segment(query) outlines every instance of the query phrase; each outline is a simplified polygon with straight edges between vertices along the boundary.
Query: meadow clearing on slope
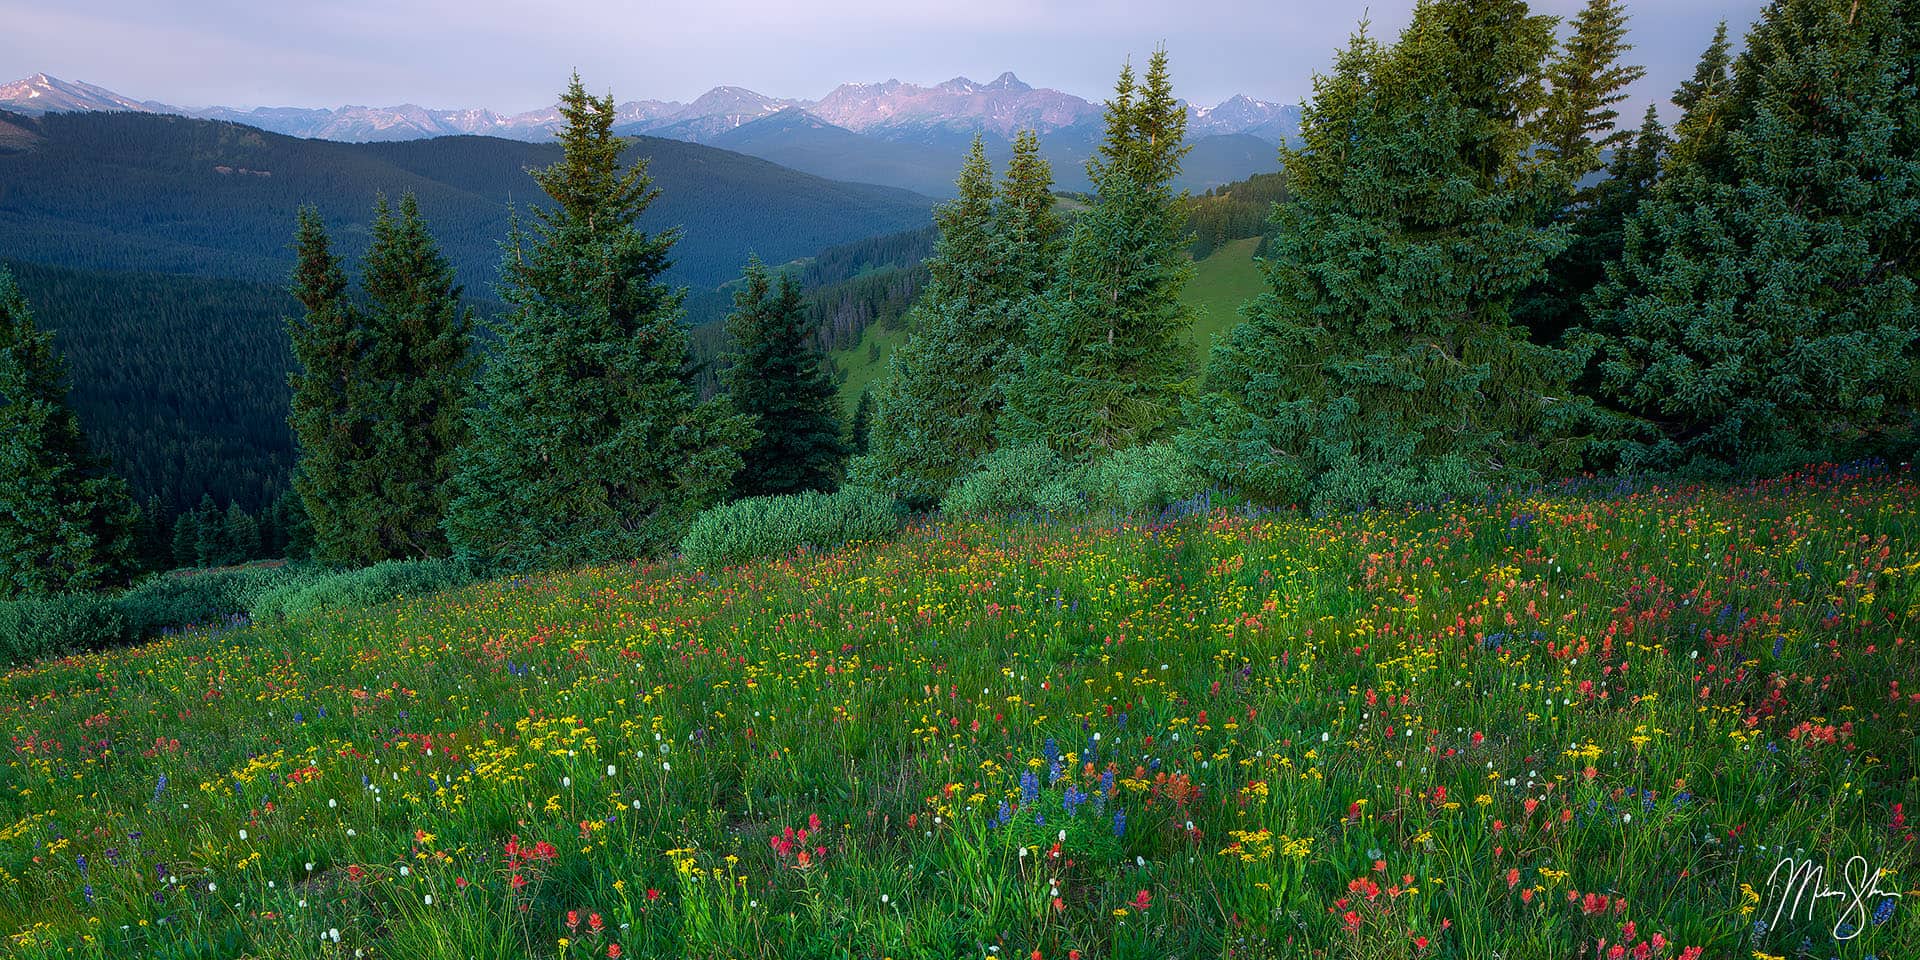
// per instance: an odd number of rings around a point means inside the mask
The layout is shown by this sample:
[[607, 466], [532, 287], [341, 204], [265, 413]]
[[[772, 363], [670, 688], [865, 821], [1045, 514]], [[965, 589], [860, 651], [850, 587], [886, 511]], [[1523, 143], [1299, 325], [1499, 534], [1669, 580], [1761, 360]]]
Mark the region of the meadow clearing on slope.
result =
[[[1913, 956], [1920, 948], [1914, 834], [1920, 680], [1913, 643], [1920, 620], [1920, 483], [1905, 468], [1810, 472], [1735, 490], [1580, 483], [1484, 503], [1333, 517], [1215, 515], [1155, 522], [919, 524], [892, 541], [714, 573], [664, 566], [609, 566], [481, 585], [421, 600], [283, 625], [191, 632], [140, 647], [34, 664], [0, 678], [0, 722], [11, 742], [0, 806], [0, 933], [17, 956], [188, 957], [1592, 957]], [[1783, 916], [1766, 880], [1781, 857], [1802, 851], [1839, 877], [1852, 855], [1888, 872], [1858, 894]]]

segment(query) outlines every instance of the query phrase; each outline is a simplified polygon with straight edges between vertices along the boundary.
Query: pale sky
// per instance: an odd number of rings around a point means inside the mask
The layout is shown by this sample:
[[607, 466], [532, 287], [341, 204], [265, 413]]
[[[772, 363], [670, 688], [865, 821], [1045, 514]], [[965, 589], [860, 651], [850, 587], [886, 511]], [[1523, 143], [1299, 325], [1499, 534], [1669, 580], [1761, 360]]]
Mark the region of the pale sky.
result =
[[[1378, 0], [1366, 5], [1325, 0], [1120, 0], [975, 0], [917, 3], [906, 0], [575, 0], [559, 4], [494, 0], [194, 0], [0, 0], [0, 83], [37, 72], [96, 84], [134, 98], [187, 106], [314, 106], [415, 104], [515, 112], [551, 104], [574, 67], [594, 92], [612, 92], [618, 100], [689, 99], [718, 84], [740, 85], [771, 96], [816, 99], [843, 81], [903, 80], [932, 84], [961, 74], [984, 82], [1009, 69], [1031, 84], [1103, 100], [1122, 58], [1141, 60], [1160, 42], [1170, 51], [1177, 95], [1208, 106], [1235, 93], [1297, 103], [1368, 8], [1378, 36], [1392, 36], [1407, 22], [1414, 0]], [[1650, 71], [1621, 112], [1634, 119], [1651, 100], [1663, 101], [1687, 74], [1720, 18], [1730, 20], [1736, 40], [1761, 11], [1763, 0], [1629, 0], [1634, 57]], [[1540, 12], [1569, 15], [1582, 0], [1535, 0]]]

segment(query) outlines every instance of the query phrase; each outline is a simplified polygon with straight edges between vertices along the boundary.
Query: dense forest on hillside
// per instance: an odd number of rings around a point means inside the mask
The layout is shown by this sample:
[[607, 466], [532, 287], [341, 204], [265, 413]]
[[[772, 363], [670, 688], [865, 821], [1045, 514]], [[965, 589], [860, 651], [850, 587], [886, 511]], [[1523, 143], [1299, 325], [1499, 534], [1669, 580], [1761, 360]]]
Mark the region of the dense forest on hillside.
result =
[[1255, 175], [1247, 180], [1214, 188], [1189, 199], [1187, 206], [1189, 224], [1194, 236], [1192, 252], [1195, 259], [1204, 259], [1220, 246], [1232, 240], [1266, 235], [1271, 228], [1274, 205], [1287, 199], [1285, 174], [1281, 173]]
[[83, 271], [6, 260], [42, 326], [52, 331], [70, 366], [73, 405], [91, 441], [126, 477], [141, 501], [155, 496], [170, 510], [188, 509], [208, 493], [223, 505], [232, 499], [255, 511], [285, 485], [295, 452], [286, 421], [291, 358], [284, 325], [295, 304], [280, 286], [238, 280], [150, 273]]

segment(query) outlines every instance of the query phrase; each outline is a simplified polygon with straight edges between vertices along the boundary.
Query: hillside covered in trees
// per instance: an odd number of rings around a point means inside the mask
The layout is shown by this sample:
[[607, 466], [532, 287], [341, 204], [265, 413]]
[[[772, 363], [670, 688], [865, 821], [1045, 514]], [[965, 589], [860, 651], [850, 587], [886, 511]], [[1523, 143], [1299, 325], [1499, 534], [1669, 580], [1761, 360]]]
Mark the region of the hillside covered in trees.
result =
[[[1747, 477], [1814, 460], [1910, 456], [1920, 384], [1916, 288], [1915, 31], [1899, 0], [1832, 8], [1821, 0], [1776, 0], [1737, 53], [1723, 28], [1673, 99], [1683, 112], [1670, 133], [1650, 110], [1637, 128], [1621, 120], [1622, 90], [1638, 78], [1622, 3], [1592, 0], [1566, 24], [1509, 1], [1429, 3], [1390, 41], [1358, 30], [1317, 84], [1282, 172], [1191, 196], [1177, 187], [1191, 150], [1167, 52], [1121, 70], [1087, 174], [1095, 190], [1063, 199], [1036, 134], [1016, 136], [998, 162], [976, 138], [932, 227], [856, 241], [799, 262], [743, 254], [744, 274], [688, 299], [675, 280], [684, 233], [656, 227], [672, 186], [611, 129], [611, 105], [572, 89], [558, 156], [530, 173], [543, 199], [506, 228], [499, 321], [483, 328], [466, 305], [459, 243], [447, 243], [424, 198], [498, 189], [506, 170], [473, 160], [479, 138], [377, 145], [352, 156], [406, 171], [452, 170], [402, 199], [399, 234], [378, 202], [369, 247], [311, 203], [302, 209], [293, 332], [297, 496], [323, 558], [345, 564], [456, 554], [466, 564], [515, 568], [668, 551], [704, 509], [848, 486], [850, 518], [881, 502], [965, 512], [1145, 509], [1201, 494], [1319, 513], [1444, 500], [1598, 471], [1716, 479]], [[286, 144], [217, 124], [187, 129], [189, 169], [218, 157], [213, 176], [274, 179], [242, 159]], [[241, 375], [234, 391], [253, 411], [272, 408], [271, 382]], [[75, 278], [25, 270], [59, 312]], [[780, 524], [815, 510], [787, 504], [752, 522]], [[1251, 246], [1259, 252], [1260, 287], [1235, 270]], [[420, 415], [437, 418], [432, 437], [402, 435]], [[136, 443], [108, 430], [107, 450]], [[167, 496], [201, 503], [183, 483]]]

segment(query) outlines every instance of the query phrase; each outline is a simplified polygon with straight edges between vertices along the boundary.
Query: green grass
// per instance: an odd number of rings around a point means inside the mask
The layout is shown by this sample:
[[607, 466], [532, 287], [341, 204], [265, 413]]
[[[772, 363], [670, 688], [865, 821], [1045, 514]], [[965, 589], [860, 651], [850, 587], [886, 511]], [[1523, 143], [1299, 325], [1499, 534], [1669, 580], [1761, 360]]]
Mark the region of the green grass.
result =
[[1260, 242], [1259, 237], [1232, 241], [1219, 247], [1207, 257], [1197, 262], [1195, 276], [1182, 293], [1183, 302], [1198, 311], [1192, 334], [1196, 358], [1203, 367], [1216, 339], [1226, 333], [1239, 323], [1241, 306], [1264, 290], [1264, 279], [1253, 257]]
[[[1914, 826], [1920, 792], [1920, 488], [1910, 470], [1846, 477], [1827, 470], [1738, 490], [1573, 484], [1539, 496], [1328, 518], [1219, 514], [1170, 522], [918, 524], [891, 540], [715, 571], [626, 563], [476, 585], [426, 598], [266, 625], [184, 634], [135, 648], [38, 663], [0, 677], [0, 730], [10, 743], [0, 795], [0, 941], [17, 957], [609, 957], [781, 958], [1543, 958], [1625, 954], [1675, 958], [1920, 956]], [[1849, 856], [1890, 871], [1837, 942], [1838, 899], [1756, 934], [1779, 900], [1766, 878], [1782, 855], [1805, 850], [1838, 889]]]
[[[1264, 290], [1264, 280], [1252, 256], [1260, 243], [1258, 238], [1230, 241], [1196, 264], [1196, 275], [1182, 294], [1182, 300], [1198, 312], [1191, 336], [1196, 359], [1202, 368], [1215, 340], [1240, 322], [1239, 307]], [[844, 409], [851, 415], [860, 393], [887, 372], [887, 356], [907, 338], [906, 330], [883, 330], [870, 326], [857, 345], [831, 354], [834, 361], [846, 374], [839, 393]]]
[[837, 368], [846, 374], [840, 386], [839, 395], [844, 415], [851, 418], [856, 408], [860, 394], [887, 374], [889, 358], [894, 350], [906, 342], [909, 333], [907, 329], [886, 329], [880, 324], [872, 324], [863, 332], [861, 340], [855, 346], [829, 354]]

